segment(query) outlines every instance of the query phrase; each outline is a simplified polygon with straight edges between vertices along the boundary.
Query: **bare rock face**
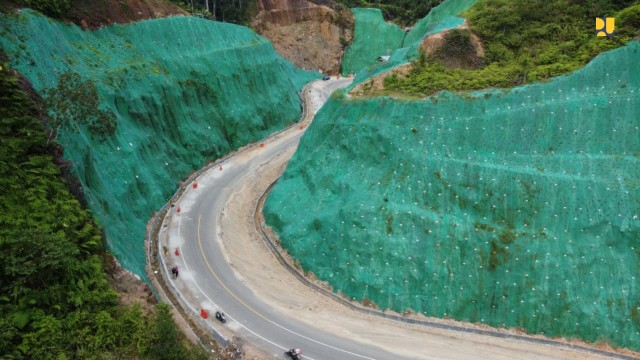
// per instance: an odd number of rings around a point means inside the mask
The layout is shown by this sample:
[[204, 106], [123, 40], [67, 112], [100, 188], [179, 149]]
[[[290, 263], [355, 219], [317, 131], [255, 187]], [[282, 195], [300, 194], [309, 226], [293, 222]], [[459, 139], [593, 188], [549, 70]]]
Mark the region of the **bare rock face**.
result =
[[277, 52], [301, 68], [313, 70], [320, 70], [326, 74], [339, 74], [341, 60], [346, 46], [353, 36], [353, 27], [354, 21], [352, 13], [347, 9], [342, 9], [328, 2], [328, 6], [315, 4], [306, 0], [258, 0], [258, 6], [259, 12], [253, 21], [253, 25], [258, 33], [272, 41]]

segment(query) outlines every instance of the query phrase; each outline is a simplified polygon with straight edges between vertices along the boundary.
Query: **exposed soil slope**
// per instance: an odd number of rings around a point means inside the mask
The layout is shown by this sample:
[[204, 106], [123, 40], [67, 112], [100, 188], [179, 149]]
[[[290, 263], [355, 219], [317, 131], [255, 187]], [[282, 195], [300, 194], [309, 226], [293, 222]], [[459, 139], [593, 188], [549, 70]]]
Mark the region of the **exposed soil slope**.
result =
[[345, 45], [350, 41], [353, 35], [353, 16], [348, 9], [336, 10], [328, 6], [321, 6], [305, 0], [258, 0], [259, 12], [253, 22], [254, 27], [259, 33], [272, 41], [276, 51], [299, 67], [306, 69], [318, 69], [326, 73], [335, 74], [339, 71]]
[[165, 17], [173, 15], [187, 15], [183, 10], [167, 1], [161, 0], [83, 0], [76, 2], [72, 10], [68, 15], [68, 19], [85, 28], [96, 28], [116, 23], [127, 23], [141, 20]]
[[17, 11], [22, 8], [29, 7], [44, 13], [49, 16], [75, 23], [85, 29], [89, 28], [93, 29], [116, 23], [126, 23], [148, 19], [165, 17], [175, 15], [186, 15], [186, 12], [175, 5], [166, 0], [71, 0], [69, 6], [61, 6], [54, 15], [43, 3], [35, 2], [30, 2], [26, 0], [9, 0], [0, 4], [0, 11], [7, 13]]

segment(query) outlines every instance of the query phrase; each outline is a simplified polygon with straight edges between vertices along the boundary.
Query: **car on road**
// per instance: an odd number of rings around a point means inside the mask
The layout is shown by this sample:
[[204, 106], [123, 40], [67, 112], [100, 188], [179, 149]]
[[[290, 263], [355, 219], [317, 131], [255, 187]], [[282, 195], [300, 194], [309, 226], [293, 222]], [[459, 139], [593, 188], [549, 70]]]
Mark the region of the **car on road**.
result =
[[326, 81], [330, 80], [330, 77], [325, 75], [326, 76], [323, 76], [322, 80]]

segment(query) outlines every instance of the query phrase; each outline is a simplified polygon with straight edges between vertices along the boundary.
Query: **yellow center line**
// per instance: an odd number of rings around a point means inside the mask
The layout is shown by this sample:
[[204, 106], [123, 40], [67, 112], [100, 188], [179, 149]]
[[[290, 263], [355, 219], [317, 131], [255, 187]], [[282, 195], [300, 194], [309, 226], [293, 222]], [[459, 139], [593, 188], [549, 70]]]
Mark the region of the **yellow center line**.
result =
[[265, 320], [272, 323], [272, 321], [268, 319], [257, 311], [247, 304], [234, 293], [223, 283], [221, 279], [213, 269], [205, 255], [202, 244], [201, 240], [200, 231], [201, 215], [199, 215], [198, 222], [197, 233], [198, 243], [200, 248], [201, 254], [208, 268], [211, 273], [227, 293], [233, 297], [236, 301], [240, 303], [256, 315]]

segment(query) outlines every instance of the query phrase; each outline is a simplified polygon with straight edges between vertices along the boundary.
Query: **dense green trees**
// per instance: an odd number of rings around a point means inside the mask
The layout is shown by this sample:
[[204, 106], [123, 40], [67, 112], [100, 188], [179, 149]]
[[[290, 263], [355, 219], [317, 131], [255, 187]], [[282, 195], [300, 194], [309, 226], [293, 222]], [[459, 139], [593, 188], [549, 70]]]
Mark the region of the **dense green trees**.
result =
[[37, 10], [48, 16], [55, 18], [63, 18], [66, 13], [72, 8], [72, 0], [13, 0], [19, 5]]
[[6, 64], [0, 64], [0, 358], [63, 359], [70, 358], [93, 359], [148, 358], [160, 345], [166, 354], [183, 354], [179, 358], [187, 359], [202, 355], [199, 351], [187, 350], [183, 346], [167, 307], [161, 306], [153, 313], [143, 312], [139, 306], [121, 307], [117, 305], [118, 294], [111, 288], [104, 271], [101, 233], [89, 214], [70, 193], [62, 180], [59, 168], [53, 163], [52, 150], [40, 120], [42, 113], [34, 103], [19, 87], [13, 72]]
[[[471, 30], [481, 38], [486, 50], [485, 68], [475, 70], [454, 69], [444, 66], [443, 61], [434, 56], [417, 62], [408, 77], [401, 79], [389, 77], [385, 82], [387, 92], [415, 95], [429, 95], [440, 90], [472, 90], [492, 87], [505, 88], [529, 82], [541, 81], [570, 72], [583, 66], [598, 54], [622, 45], [638, 34], [638, 25], [640, 21], [640, 2], [633, 0], [588, 0], [582, 1], [560, 0], [529, 0], [523, 1], [501, 0], [481, 0], [463, 15], [469, 20]], [[616, 16], [616, 36], [605, 38], [595, 36], [595, 17]]]
[[444, 0], [375, 0], [371, 1], [367, 0], [335, 0], [336, 2], [344, 5], [350, 8], [358, 7], [363, 8], [371, 7], [380, 9], [383, 13], [385, 19], [391, 21], [395, 22], [403, 26], [410, 26], [427, 15], [432, 8], [440, 4]]
[[250, 26], [252, 17], [257, 11], [257, 0], [169, 0], [174, 4], [193, 14], [208, 17], [218, 21], [228, 22], [243, 25]]
[[[375, 0], [371, 1], [367, 0], [308, 0], [310, 2], [335, 8], [342, 6], [349, 8], [353, 8], [357, 7], [364, 8], [368, 7], [381, 9], [385, 18], [390, 21], [393, 21], [403, 26], [408, 26], [413, 24], [428, 14], [431, 9], [441, 3], [444, 0]], [[250, 25], [251, 19], [256, 13], [257, 9], [257, 0], [169, 0], [188, 11], [195, 13], [200, 13], [211, 17], [219, 21], [222, 21], [245, 25]]]

